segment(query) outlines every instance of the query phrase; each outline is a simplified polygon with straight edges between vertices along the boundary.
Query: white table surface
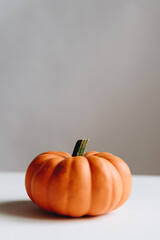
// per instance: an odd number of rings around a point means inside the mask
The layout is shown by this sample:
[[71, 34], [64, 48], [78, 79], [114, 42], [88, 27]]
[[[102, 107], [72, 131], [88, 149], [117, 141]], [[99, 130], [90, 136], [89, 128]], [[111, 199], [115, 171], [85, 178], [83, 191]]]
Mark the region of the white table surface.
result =
[[90, 240], [98, 239], [119, 240], [123, 239], [132, 240], [152, 239], [156, 240], [160, 240], [160, 176], [133, 176], [133, 184], [132, 193], [129, 200], [121, 207], [113, 212], [102, 216], [94, 217], [72, 218], [65, 218], [47, 213], [40, 209], [33, 203], [29, 199], [26, 193], [24, 185], [24, 173], [0, 173], [0, 239], [3, 240], [35, 239], [42, 240], [40, 239], [47, 240], [52, 239], [57, 240], [61, 239], [70, 240], [74, 239], [75, 240], [84, 239]]

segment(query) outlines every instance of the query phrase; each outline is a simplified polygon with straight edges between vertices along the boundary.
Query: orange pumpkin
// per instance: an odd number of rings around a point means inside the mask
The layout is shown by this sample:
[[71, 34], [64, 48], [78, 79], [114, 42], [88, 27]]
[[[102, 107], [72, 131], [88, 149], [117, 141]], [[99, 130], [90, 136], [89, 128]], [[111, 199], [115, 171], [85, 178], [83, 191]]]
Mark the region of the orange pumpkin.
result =
[[107, 213], [120, 207], [128, 199], [131, 192], [132, 180], [131, 173], [128, 166], [123, 160], [116, 156], [106, 152], [101, 152], [91, 151], [84, 154], [84, 152], [88, 140], [78, 140], [74, 149], [72, 157], [69, 153], [52, 151], [45, 152], [37, 156], [30, 164], [27, 170], [25, 178], [25, 184], [27, 192], [32, 201], [41, 208], [48, 211], [63, 215], [77, 217], [85, 215], [98, 215]]

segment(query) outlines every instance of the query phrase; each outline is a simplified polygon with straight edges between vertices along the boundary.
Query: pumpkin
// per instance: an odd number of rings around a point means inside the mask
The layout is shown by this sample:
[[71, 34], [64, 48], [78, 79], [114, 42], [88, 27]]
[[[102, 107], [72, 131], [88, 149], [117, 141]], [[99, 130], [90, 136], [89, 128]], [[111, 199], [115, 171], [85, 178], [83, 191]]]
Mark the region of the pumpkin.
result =
[[107, 213], [120, 207], [128, 199], [131, 192], [132, 179], [130, 170], [126, 163], [120, 158], [108, 152], [101, 152], [91, 151], [84, 154], [85, 149], [88, 139], [84, 140], [78, 140], [75, 146], [72, 156], [66, 152], [54, 151], [45, 152], [38, 155], [30, 164], [26, 172], [25, 179], [25, 184], [26, 190], [31, 200], [41, 208], [47, 211], [67, 216], [78, 217], [85, 215], [91, 215], [93, 216]]

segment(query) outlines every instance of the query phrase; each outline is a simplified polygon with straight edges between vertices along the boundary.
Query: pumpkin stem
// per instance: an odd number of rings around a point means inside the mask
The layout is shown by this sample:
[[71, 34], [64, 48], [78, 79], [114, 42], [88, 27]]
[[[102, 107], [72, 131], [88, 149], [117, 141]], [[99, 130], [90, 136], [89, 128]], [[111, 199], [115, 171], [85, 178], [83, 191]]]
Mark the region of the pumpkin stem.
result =
[[88, 141], [90, 140], [88, 139], [82, 139], [77, 141], [75, 146], [73, 152], [72, 156], [84, 156], [85, 149]]

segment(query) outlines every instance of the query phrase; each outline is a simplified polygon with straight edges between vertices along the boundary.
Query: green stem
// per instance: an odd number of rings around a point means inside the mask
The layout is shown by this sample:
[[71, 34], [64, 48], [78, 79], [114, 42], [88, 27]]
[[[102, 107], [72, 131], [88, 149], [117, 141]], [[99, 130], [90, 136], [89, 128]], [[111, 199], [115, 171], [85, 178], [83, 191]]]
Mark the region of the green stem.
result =
[[85, 149], [88, 141], [90, 139], [82, 139], [77, 141], [75, 146], [73, 152], [72, 156], [84, 156]]

